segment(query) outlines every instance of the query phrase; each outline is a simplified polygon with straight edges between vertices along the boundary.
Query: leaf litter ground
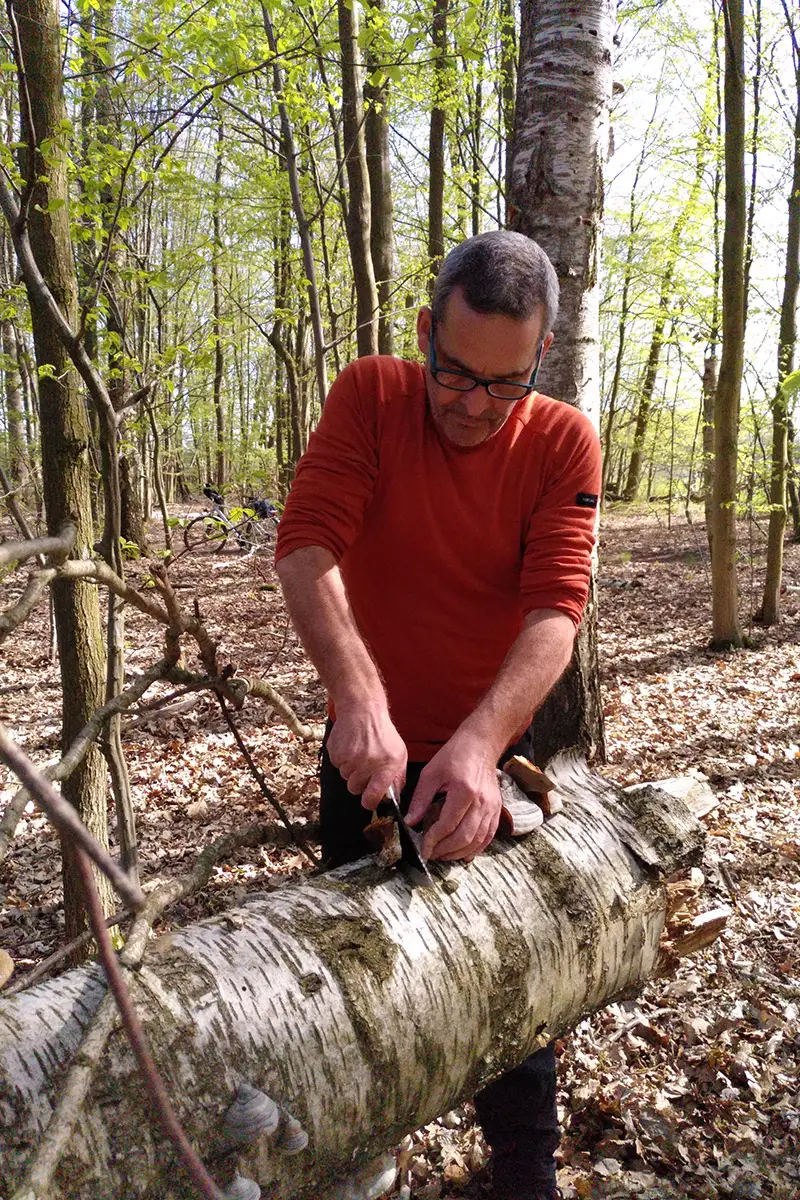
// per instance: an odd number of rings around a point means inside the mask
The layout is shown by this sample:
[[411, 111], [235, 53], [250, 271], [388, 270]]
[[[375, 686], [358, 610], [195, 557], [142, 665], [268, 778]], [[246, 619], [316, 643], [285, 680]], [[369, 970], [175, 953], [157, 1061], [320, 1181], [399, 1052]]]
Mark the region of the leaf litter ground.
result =
[[[753, 629], [756, 649], [721, 654], [708, 649], [709, 578], [703, 528], [630, 507], [604, 517], [600, 561], [600, 639], [609, 758], [603, 772], [624, 785], [688, 773], [708, 780], [719, 802], [705, 820], [709, 836], [700, 909], [729, 905], [734, 914], [722, 939], [634, 999], [609, 1006], [560, 1042], [560, 1103], [565, 1125], [560, 1182], [566, 1197], [800, 1199], [800, 547], [788, 546], [783, 621], [776, 630]], [[135, 800], [144, 878], [185, 871], [208, 842], [247, 823], [274, 819], [210, 696], [187, 697], [168, 715], [141, 710], [127, 721], [125, 740]], [[266, 676], [308, 723], [324, 716], [324, 694], [290, 627], [268, 562], [225, 553], [182, 557], [172, 571], [179, 599], [189, 608], [196, 596], [221, 653], [240, 673]], [[15, 959], [15, 980], [58, 947], [63, 927], [56, 838], [41, 816], [30, 810], [0, 871], [0, 945]], [[49, 660], [46, 612], [40, 612], [5, 643], [0, 688], [0, 718], [37, 763], [52, 762], [57, 748], [60, 698], [57, 669]], [[456, 1200], [486, 1156], [468, 1104], [408, 1138], [401, 1150], [401, 1194], [424, 1200]], [[261, 701], [256, 700], [237, 717], [244, 738], [272, 787], [296, 820], [316, 817], [316, 750], [299, 742]], [[292, 847], [267, 846], [237, 853], [216, 868], [208, 889], [171, 910], [163, 929], [238, 905], [246, 895], [271, 890], [305, 870], [305, 859]], [[161, 631], [135, 611], [128, 618], [128, 670], [135, 674], [161, 657]], [[742, 527], [742, 545], [753, 551], [741, 574], [743, 614], [757, 608], [763, 571], [763, 535], [756, 527]], [[16, 599], [25, 580], [22, 570], [5, 580], [3, 606]], [[0, 813], [15, 790], [8, 776], [0, 774]], [[129, 569], [133, 582], [144, 577], [145, 565], [137, 562]]]

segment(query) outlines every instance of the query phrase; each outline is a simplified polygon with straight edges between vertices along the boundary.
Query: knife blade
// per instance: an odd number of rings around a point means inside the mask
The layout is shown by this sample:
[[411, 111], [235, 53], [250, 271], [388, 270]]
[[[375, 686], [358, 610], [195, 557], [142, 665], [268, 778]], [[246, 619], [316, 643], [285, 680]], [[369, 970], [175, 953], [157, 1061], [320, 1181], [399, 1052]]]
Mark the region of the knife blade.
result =
[[408, 826], [401, 811], [395, 787], [391, 786], [387, 790], [386, 801], [397, 824], [402, 854], [401, 862], [412, 882], [418, 886], [427, 887], [434, 886], [435, 882], [420, 851], [422, 836]]

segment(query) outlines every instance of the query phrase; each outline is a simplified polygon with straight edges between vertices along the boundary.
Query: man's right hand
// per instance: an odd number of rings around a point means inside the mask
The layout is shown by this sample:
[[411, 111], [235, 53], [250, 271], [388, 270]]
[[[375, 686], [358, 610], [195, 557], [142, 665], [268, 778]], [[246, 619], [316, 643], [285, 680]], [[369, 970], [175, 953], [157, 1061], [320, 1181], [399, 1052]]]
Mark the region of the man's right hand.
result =
[[389, 787], [393, 785], [399, 794], [405, 782], [407, 762], [407, 748], [393, 724], [385, 705], [376, 707], [342, 708], [337, 704], [335, 721], [326, 745], [330, 760], [347, 782], [348, 790], [355, 795], [361, 794], [363, 807], [374, 810], [386, 794]]

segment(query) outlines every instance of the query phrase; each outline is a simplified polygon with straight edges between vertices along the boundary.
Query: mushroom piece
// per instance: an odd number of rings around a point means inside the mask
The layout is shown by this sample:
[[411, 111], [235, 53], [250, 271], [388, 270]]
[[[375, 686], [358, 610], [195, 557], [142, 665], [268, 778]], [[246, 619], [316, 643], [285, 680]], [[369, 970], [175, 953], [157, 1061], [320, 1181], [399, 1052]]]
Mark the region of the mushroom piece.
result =
[[231, 1144], [238, 1144], [252, 1142], [262, 1135], [271, 1136], [277, 1130], [280, 1119], [280, 1111], [276, 1103], [267, 1095], [243, 1081], [237, 1088], [233, 1102], [226, 1113], [223, 1122], [224, 1131]]
[[260, 1200], [262, 1194], [260, 1186], [253, 1180], [237, 1175], [223, 1193], [225, 1200]]
[[289, 1156], [298, 1154], [308, 1146], [309, 1136], [298, 1120], [290, 1114], [284, 1112], [279, 1133], [274, 1144], [276, 1149]]

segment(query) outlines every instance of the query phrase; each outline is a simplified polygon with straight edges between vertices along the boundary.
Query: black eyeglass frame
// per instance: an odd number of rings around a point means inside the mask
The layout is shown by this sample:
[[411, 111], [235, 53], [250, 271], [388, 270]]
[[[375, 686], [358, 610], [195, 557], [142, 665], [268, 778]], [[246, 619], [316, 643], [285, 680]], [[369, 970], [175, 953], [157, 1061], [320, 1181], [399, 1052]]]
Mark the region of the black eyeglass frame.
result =
[[[469, 373], [439, 366], [436, 360], [435, 343], [435, 321], [432, 314], [429, 344], [430, 356], [429, 367], [432, 377], [439, 385], [447, 390], [466, 393], [478, 386], [484, 386], [491, 397], [513, 404], [527, 397], [534, 390], [544, 351], [544, 340], [540, 344], [538, 357], [529, 383], [525, 384], [509, 380], [479, 378]], [[442, 373], [470, 381], [467, 387], [460, 387], [442, 383], [439, 378]], [[508, 387], [512, 386], [521, 389], [520, 394], [512, 397], [501, 395], [491, 389], [498, 384]]]

